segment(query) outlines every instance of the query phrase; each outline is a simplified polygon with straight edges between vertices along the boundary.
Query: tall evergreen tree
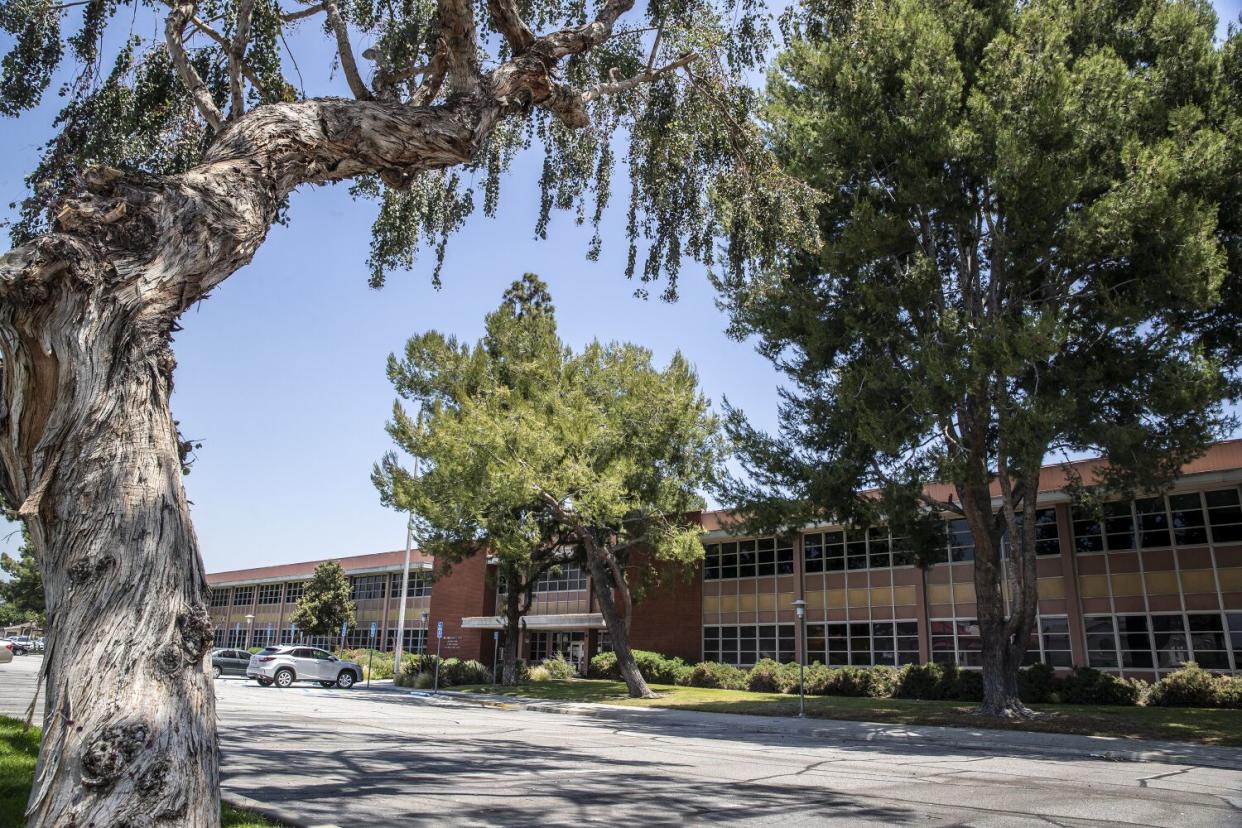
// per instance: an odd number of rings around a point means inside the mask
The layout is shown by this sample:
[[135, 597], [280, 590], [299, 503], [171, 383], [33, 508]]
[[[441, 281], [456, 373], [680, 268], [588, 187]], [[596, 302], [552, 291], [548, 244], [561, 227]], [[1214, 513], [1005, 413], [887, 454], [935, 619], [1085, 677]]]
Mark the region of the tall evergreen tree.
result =
[[[0, 115], [19, 117], [38, 106], [56, 77], [63, 104], [17, 210], [13, 248], [0, 261], [0, 496], [25, 520], [44, 572], [56, 649], [47, 660], [48, 710], [73, 709], [74, 727], [49, 717], [28, 816], [30, 826], [107, 825], [166, 820], [197, 827], [219, 824], [218, 770], [213, 692], [201, 666], [212, 644], [206, 584], [179, 471], [185, 446], [168, 411], [174, 366], [171, 341], [181, 315], [249, 262], [301, 187], [351, 181], [353, 194], [378, 205], [369, 260], [374, 285], [430, 247], [438, 275], [447, 241], [475, 210], [495, 216], [502, 184], [516, 157], [529, 148], [545, 159], [532, 222], [538, 236], [548, 235], [552, 210], [567, 210], [597, 227], [611, 202], [617, 167], [626, 168], [627, 268], [647, 288], [662, 277], [671, 298], [683, 259], [718, 260], [717, 239], [727, 241], [729, 269], [771, 260], [776, 247], [807, 229], [809, 191], [781, 178], [750, 117], [755, 97], [742, 81], [764, 58], [770, 31], [762, 0], [592, 0], [428, 0], [289, 3], [284, 0], [166, 0], [159, 2], [0, 0]], [[342, 84], [307, 85], [289, 71], [326, 50]], [[92, 767], [91, 756], [121, 756], [120, 761]], [[598, 233], [586, 253], [599, 257]]]
[[384, 497], [402, 509], [413, 511], [434, 527], [432, 536], [452, 549], [493, 549], [504, 565], [527, 572], [527, 587], [539, 561], [562, 560], [556, 553], [575, 550], [590, 570], [594, 594], [632, 696], [652, 695], [634, 661], [628, 642], [634, 573], [626, 573], [632, 552], [649, 549], [652, 559], [690, 566], [703, 556], [697, 529], [684, 516], [703, 505], [697, 491], [713, 481], [722, 455], [717, 422], [697, 387], [696, 375], [678, 353], [662, 371], [652, 365], [651, 352], [633, 345], [593, 343], [576, 355], [557, 337], [553, 305], [545, 285], [530, 273], [507, 291], [500, 308], [487, 317], [485, 337], [472, 346], [433, 330], [409, 340], [403, 361], [390, 358], [389, 373], [401, 397], [420, 405], [420, 417], [411, 417], [398, 402], [389, 431], [403, 450], [421, 461], [421, 475], [404, 472], [395, 455], [388, 455], [374, 475]]
[[352, 600], [350, 582], [339, 562], [325, 561], [317, 566], [311, 578], [306, 583], [302, 597], [298, 601], [290, 619], [308, 634], [316, 636], [338, 636], [343, 624], [353, 626], [356, 622], [356, 606]]
[[[1017, 674], [1037, 612], [1034, 536], [1040, 469], [1046, 458], [1096, 450], [1111, 460], [1108, 483], [1117, 487], [1158, 487], [1229, 426], [1218, 403], [1233, 390], [1227, 368], [1200, 327], [1216, 312], [1223, 283], [1238, 281], [1236, 206], [1242, 189], [1238, 38], [1214, 45], [1215, 17], [1207, 2], [1019, 2], [990, 0], [810, 2], [786, 19], [790, 40], [771, 79], [765, 116], [784, 168], [825, 194], [818, 221], [826, 244], [780, 278], [724, 278], [719, 281], [736, 336], [752, 335], [788, 378], [777, 435], [758, 433], [734, 410], [729, 421], [752, 477], [733, 486], [731, 499], [770, 522], [792, 525], [826, 513], [847, 521], [897, 520], [914, 507], [967, 520], [974, 543], [974, 583], [983, 648], [984, 712], [998, 716], [1030, 716], [1018, 697]], [[933, 480], [952, 482], [955, 497], [934, 500], [923, 487]], [[856, 494], [874, 486], [884, 493], [879, 502]]]
[[16, 558], [6, 553], [0, 553], [0, 569], [8, 576], [7, 580], [0, 580], [0, 602], [9, 608], [7, 615], [21, 622], [35, 620], [40, 624], [44, 623], [46, 605], [42, 575], [34, 549], [27, 535], [23, 531], [23, 541]]

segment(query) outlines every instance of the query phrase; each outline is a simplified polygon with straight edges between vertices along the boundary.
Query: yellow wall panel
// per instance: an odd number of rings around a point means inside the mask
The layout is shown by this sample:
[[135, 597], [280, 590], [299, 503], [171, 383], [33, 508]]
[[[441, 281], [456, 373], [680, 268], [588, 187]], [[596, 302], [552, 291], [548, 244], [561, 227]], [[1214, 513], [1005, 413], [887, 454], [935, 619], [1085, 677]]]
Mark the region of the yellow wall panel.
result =
[[756, 610], [756, 596], [753, 594], [745, 594], [738, 597], [738, 610], [744, 612], [752, 612]]
[[720, 611], [724, 613], [733, 613], [737, 611], [737, 595], [727, 595], [720, 598]]
[[705, 596], [703, 600], [703, 612], [706, 614], [717, 614], [720, 610], [720, 599], [716, 596]]
[[793, 603], [796, 598], [795, 594], [791, 592], [777, 593], [776, 600], [776, 610], [793, 610]]
[[933, 584], [927, 586], [927, 597], [928, 603], [935, 604], [946, 604], [951, 603], [951, 589], [949, 585], [945, 584]]
[[1108, 590], [1108, 579], [1106, 575], [1084, 575], [1079, 578], [1079, 592], [1081, 596], [1085, 598], [1098, 597], [1107, 597], [1109, 593]]
[[916, 604], [916, 590], [914, 586], [899, 586], [894, 588], [893, 593], [893, 603], [897, 606], [910, 606]]
[[971, 603], [975, 601], [975, 592], [973, 584], [962, 583], [953, 585], [953, 594], [955, 603]]
[[826, 593], [822, 591], [814, 591], [806, 593], [807, 606], [812, 609], [824, 609], [826, 606]]
[[1181, 574], [1183, 590], [1187, 593], [1215, 593], [1216, 585], [1212, 570], [1204, 569], [1198, 570], [1182, 570]]
[[772, 593], [762, 593], [758, 595], [758, 609], [762, 611], [772, 611], [776, 609], [776, 596]]
[[1112, 575], [1112, 582], [1113, 594], [1116, 596], [1141, 596], [1143, 593], [1143, 581], [1142, 576], [1138, 573], [1119, 573]]
[[865, 589], [848, 589], [848, 606], [853, 607], [863, 607], [868, 606], [868, 596], [869, 590]]
[[1038, 594], [1040, 598], [1060, 599], [1065, 597], [1064, 577], [1058, 576], [1056, 577], [1042, 578], [1037, 581]]
[[826, 594], [828, 604], [828, 608], [837, 609], [845, 606], [845, 590], [828, 590]]
[[1242, 591], [1242, 568], [1225, 568], [1218, 571], [1219, 578], [1222, 591], [1231, 591], [1235, 592]]
[[1176, 573], [1169, 571], [1149, 572], [1145, 575], [1149, 594], [1158, 595], [1176, 595], [1179, 590]]

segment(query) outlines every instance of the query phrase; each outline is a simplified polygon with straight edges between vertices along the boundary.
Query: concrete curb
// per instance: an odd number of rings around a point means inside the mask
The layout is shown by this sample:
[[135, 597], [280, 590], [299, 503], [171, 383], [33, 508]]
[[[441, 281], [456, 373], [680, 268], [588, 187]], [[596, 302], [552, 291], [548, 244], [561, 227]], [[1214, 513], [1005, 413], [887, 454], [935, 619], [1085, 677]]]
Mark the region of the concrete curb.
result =
[[[828, 739], [850, 743], [916, 747], [935, 746], [985, 753], [1013, 752], [1063, 758], [1178, 764], [1242, 771], [1242, 750], [1174, 742], [1024, 731], [925, 725], [911, 726], [829, 719], [802, 719], [678, 710], [673, 708], [624, 706], [550, 701], [497, 695], [441, 690], [437, 697], [487, 707], [577, 716], [615, 721], [658, 720], [672, 727], [706, 729], [736, 733], [765, 733]], [[391, 688], [430, 702], [437, 698], [426, 691]]]

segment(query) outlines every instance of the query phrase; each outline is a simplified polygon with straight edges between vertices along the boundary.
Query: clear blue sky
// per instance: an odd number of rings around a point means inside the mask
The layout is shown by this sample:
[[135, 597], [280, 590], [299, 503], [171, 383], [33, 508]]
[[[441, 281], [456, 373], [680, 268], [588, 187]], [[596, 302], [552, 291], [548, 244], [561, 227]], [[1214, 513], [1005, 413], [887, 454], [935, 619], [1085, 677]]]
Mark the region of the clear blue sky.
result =
[[[496, 305], [505, 286], [526, 271], [538, 272], [551, 286], [563, 337], [576, 348], [594, 338], [631, 340], [651, 348], [662, 363], [679, 348], [698, 368], [703, 388], [716, 404], [725, 395], [763, 427], [774, 427], [776, 371], [747, 344], [730, 340], [723, 333], [726, 321], [700, 268], [690, 265], [683, 271], [680, 302], [634, 299], [635, 284], [624, 280], [623, 205], [618, 204], [607, 218], [604, 254], [598, 264], [585, 261], [588, 233], [573, 225], [572, 216], [555, 215], [547, 242], [533, 241], [539, 158], [525, 158], [508, 182], [498, 219], [475, 218], [450, 244], [440, 291], [432, 288], [427, 264], [393, 277], [382, 291], [368, 289], [365, 261], [374, 206], [351, 200], [344, 186], [306, 189], [293, 196], [289, 227], [276, 226], [252, 263], [186, 315], [175, 345], [178, 364], [172, 408], [184, 435], [204, 442], [186, 484], [203, 557], [209, 571], [400, 548], [404, 542], [404, 518], [381, 507], [369, 479], [372, 463], [391, 447], [383, 428], [395, 397], [384, 373], [386, 357], [416, 332], [435, 327], [469, 339], [480, 335], [483, 316]], [[20, 195], [40, 143], [47, 139], [57, 97], [48, 95], [49, 106], [0, 127], [0, 189], [4, 204]], [[308, 89], [322, 89], [331, 61], [313, 36], [293, 41]], [[1217, 0], [1222, 19], [1238, 19], [1241, 0]], [[13, 550], [19, 541], [10, 529], [0, 540], [0, 549]]]

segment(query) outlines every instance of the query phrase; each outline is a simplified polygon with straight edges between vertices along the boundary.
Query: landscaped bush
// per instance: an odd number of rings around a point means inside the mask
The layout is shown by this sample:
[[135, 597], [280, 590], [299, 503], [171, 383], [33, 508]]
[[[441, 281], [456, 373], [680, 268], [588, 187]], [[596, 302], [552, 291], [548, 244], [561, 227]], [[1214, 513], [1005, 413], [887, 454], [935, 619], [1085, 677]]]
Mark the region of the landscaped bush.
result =
[[1223, 695], [1220, 691], [1225, 689], [1219, 677], [1201, 668], [1195, 662], [1188, 662], [1180, 669], [1164, 676], [1151, 687], [1147, 695], [1146, 704], [1153, 706], [1162, 706], [1209, 707], [1222, 706]]
[[539, 665], [529, 670], [528, 681], [534, 683], [550, 681], [552, 677], [548, 668], [543, 665]]
[[1232, 709], [1242, 709], [1242, 677], [1218, 676], [1217, 681], [1217, 707]]
[[958, 671], [955, 665], [932, 662], [925, 664], [913, 664], [903, 666], [895, 678], [893, 697], [907, 699], [936, 700], [956, 698]]
[[1126, 679], [1088, 667], [1077, 667], [1067, 676], [1062, 679], [1059, 694], [1062, 702], [1068, 704], [1101, 705], [1138, 705], [1143, 696], [1147, 683], [1138, 680]]
[[983, 681], [981, 671], [975, 670], [958, 670], [955, 685], [953, 698], [961, 701], [972, 702], [982, 702], [984, 697]]
[[[640, 673], [647, 682], [662, 684], [688, 684], [692, 668], [679, 657], [670, 658], [654, 652], [641, 650], [631, 650]], [[596, 655], [589, 661], [588, 677], [600, 679], [622, 680], [615, 653], [605, 652]]]
[[554, 657], [544, 660], [542, 666], [547, 672], [552, 679], [562, 680], [574, 678], [577, 673], [576, 668], [566, 659], [562, 653], [557, 652]]
[[1037, 663], [1019, 671], [1019, 695], [1022, 701], [1029, 704], [1040, 704], [1049, 702], [1053, 695], [1059, 692], [1060, 682], [1052, 666], [1042, 663]]
[[617, 670], [617, 661], [615, 652], [608, 651], [598, 653], [590, 659], [588, 666], [588, 677], [595, 679], [606, 679], [619, 680], [620, 676]]
[[444, 659], [440, 666], [439, 681], [440, 687], [447, 687], [476, 684], [490, 684], [492, 680], [491, 670], [476, 660], [462, 660], [454, 658]]
[[694, 687], [739, 690], [746, 688], [746, 672], [734, 666], [715, 662], [700, 662], [693, 667], [689, 680], [689, 685]]
[[771, 659], [765, 658], [756, 663], [749, 671], [746, 678], [746, 689], [755, 692], [779, 692], [780, 688], [778, 677], [781, 667], [779, 663]]

